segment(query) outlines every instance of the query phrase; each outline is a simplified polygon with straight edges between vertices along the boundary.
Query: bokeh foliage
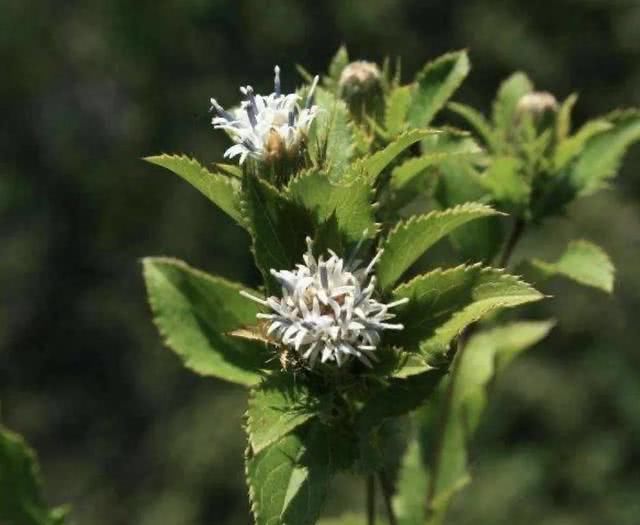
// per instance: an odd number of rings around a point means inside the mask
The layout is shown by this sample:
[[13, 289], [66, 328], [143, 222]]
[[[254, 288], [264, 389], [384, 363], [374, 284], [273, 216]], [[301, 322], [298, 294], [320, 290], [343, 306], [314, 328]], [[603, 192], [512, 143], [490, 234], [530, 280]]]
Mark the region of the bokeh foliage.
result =
[[[538, 86], [563, 98], [578, 89], [575, 123], [619, 106], [640, 105], [640, 7], [633, 1], [543, 2], [525, 9], [516, 0], [451, 2], [371, 1], [309, 3], [286, 1], [267, 7], [257, 2], [190, 1], [136, 2], [95, 0], [81, 4], [6, 0], [0, 5], [0, 55], [4, 68], [0, 91], [3, 124], [0, 128], [0, 285], [0, 393], [4, 423], [23, 434], [40, 453], [50, 504], [71, 502], [77, 523], [244, 523], [248, 514], [243, 481], [241, 416], [245, 401], [242, 391], [191, 375], [160, 345], [149, 319], [137, 260], [148, 253], [175, 255], [211, 272], [249, 283], [259, 282], [248, 256], [248, 236], [188, 185], [137, 160], [162, 150], [183, 151], [209, 162], [220, 157], [225, 138], [209, 127], [208, 97], [234, 102], [241, 82], [267, 87], [273, 63], [281, 64], [286, 86], [300, 84], [293, 64], [320, 72], [341, 42], [348, 43], [351, 56], [380, 60], [386, 55], [401, 56], [407, 79], [427, 60], [449, 49], [469, 47], [474, 68], [455, 99], [486, 110], [501, 79], [517, 68], [526, 71]], [[548, 340], [517, 362], [503, 377], [476, 445], [474, 480], [456, 501], [449, 523], [636, 523], [640, 485], [637, 472], [640, 431], [636, 310], [640, 302], [640, 275], [637, 271], [640, 223], [639, 151], [635, 149], [613, 190], [584, 200], [567, 210], [575, 225], [560, 218], [545, 225], [516, 255], [557, 261], [575, 230], [606, 248], [619, 270], [614, 298], [557, 279], [544, 290], [557, 298], [532, 308], [536, 318], [557, 317], [560, 323]], [[335, 510], [360, 504], [362, 490], [344, 479], [346, 494], [333, 500]]]

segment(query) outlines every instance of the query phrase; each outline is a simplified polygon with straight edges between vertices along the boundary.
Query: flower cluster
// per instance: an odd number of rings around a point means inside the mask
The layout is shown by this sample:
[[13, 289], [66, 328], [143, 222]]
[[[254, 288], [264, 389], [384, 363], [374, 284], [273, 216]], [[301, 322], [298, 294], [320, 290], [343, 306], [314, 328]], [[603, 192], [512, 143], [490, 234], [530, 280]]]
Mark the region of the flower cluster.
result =
[[248, 156], [264, 161], [279, 157], [285, 154], [295, 154], [306, 137], [310, 126], [319, 108], [313, 104], [313, 95], [319, 79], [316, 75], [303, 106], [299, 105], [300, 97], [294, 93], [285, 95], [281, 93], [280, 68], [275, 66], [274, 92], [266, 96], [255, 94], [251, 86], [241, 87], [240, 91], [246, 98], [237, 109], [227, 111], [213, 98], [211, 99], [212, 109], [218, 115], [212, 119], [213, 128], [226, 130], [235, 144], [226, 150], [224, 156], [228, 158], [239, 156], [241, 165]]
[[321, 255], [317, 260], [313, 255], [311, 239], [307, 238], [308, 250], [303, 256], [304, 264], [298, 264], [295, 270], [270, 271], [282, 286], [282, 297], [271, 296], [264, 300], [244, 292], [245, 296], [269, 308], [272, 312], [258, 314], [258, 318], [268, 321], [267, 335], [275, 342], [294, 349], [312, 368], [319, 357], [322, 362], [333, 361], [340, 367], [354, 356], [366, 365], [371, 367], [371, 360], [377, 360], [374, 353], [380, 341], [380, 331], [385, 330], [402, 330], [404, 325], [387, 323], [395, 316], [388, 309], [406, 302], [407, 298], [386, 305], [373, 298], [375, 287], [375, 276], [370, 275], [382, 252], [381, 250], [365, 268], [358, 268], [360, 262], [350, 260], [346, 262], [331, 251], [328, 259], [324, 261]]

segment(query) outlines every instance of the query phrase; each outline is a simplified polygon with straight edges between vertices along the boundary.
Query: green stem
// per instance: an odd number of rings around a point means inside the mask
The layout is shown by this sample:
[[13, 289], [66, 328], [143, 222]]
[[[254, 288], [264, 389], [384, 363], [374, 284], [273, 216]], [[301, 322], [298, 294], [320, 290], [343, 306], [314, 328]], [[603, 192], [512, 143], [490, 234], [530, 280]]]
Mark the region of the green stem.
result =
[[526, 223], [524, 219], [517, 217], [514, 222], [510, 233], [506, 241], [502, 252], [498, 261], [498, 267], [505, 268], [508, 264], [514, 250], [524, 231]]
[[384, 472], [380, 471], [378, 474], [379, 478], [388, 519], [390, 525], [398, 525], [397, 519], [396, 519], [391, 500], [393, 489], [390, 481]]
[[376, 494], [375, 487], [375, 479], [373, 475], [368, 475], [366, 481], [366, 499], [367, 521], [367, 525], [375, 525], [375, 520], [376, 516], [375, 509], [375, 498]]

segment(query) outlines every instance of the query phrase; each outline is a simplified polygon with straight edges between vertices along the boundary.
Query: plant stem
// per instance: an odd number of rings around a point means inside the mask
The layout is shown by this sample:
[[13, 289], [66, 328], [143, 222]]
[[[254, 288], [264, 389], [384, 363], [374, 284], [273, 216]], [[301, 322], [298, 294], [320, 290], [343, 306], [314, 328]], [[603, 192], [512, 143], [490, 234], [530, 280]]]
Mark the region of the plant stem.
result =
[[525, 220], [519, 217], [514, 220], [514, 222], [510, 233], [507, 239], [503, 250], [498, 261], [498, 267], [505, 268], [509, 262], [515, 247], [524, 232], [525, 226]]
[[375, 525], [376, 512], [375, 511], [375, 498], [376, 494], [375, 485], [375, 479], [373, 475], [368, 475], [366, 481], [366, 501], [367, 521], [367, 525]]
[[397, 520], [395, 516], [393, 508], [391, 499], [392, 493], [392, 488], [391, 483], [384, 472], [380, 471], [378, 474], [382, 491], [384, 501], [389, 523], [389, 525], [397, 525]]

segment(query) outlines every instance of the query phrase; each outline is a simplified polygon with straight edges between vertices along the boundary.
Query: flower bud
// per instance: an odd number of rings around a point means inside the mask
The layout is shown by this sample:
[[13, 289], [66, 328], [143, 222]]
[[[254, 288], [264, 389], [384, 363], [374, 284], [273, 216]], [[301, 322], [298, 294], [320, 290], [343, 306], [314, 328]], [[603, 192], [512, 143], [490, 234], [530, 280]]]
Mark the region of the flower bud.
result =
[[542, 92], [533, 92], [522, 96], [518, 101], [515, 113], [515, 123], [517, 128], [523, 128], [525, 122], [529, 122], [533, 127], [539, 133], [553, 125], [558, 109], [558, 102], [552, 93]]
[[339, 89], [340, 95], [347, 103], [351, 111], [355, 118], [360, 119], [366, 114], [373, 116], [383, 107], [383, 99], [382, 78], [380, 70], [375, 63], [364, 61], [356, 61], [347, 65], [343, 70], [340, 76], [339, 83]]
[[558, 109], [558, 103], [554, 95], [548, 92], [533, 92], [522, 96], [517, 103], [516, 111], [518, 115], [529, 114], [536, 118], [543, 116], [546, 112], [551, 112], [555, 113]]

